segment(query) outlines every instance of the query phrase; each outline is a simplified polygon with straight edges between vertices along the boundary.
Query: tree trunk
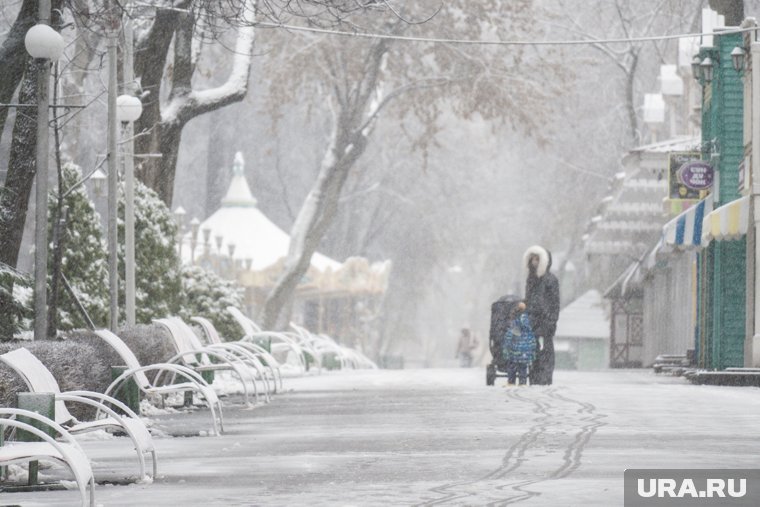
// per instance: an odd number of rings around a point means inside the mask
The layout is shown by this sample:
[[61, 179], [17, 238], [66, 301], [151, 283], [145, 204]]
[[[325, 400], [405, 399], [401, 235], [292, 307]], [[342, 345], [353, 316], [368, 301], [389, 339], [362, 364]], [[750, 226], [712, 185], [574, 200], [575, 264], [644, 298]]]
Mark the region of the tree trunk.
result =
[[179, 149], [184, 123], [176, 122], [169, 124], [161, 124], [159, 143], [159, 151], [162, 155], [161, 162], [156, 168], [156, 172], [151, 175], [149, 186], [154, 189], [171, 210], [173, 193]]
[[360, 131], [348, 136], [343, 121], [338, 121], [331, 145], [324, 158], [317, 181], [307, 197], [297, 217], [292, 229], [289, 251], [285, 260], [285, 268], [267, 298], [260, 318], [264, 329], [273, 329], [277, 326], [280, 313], [292, 300], [296, 287], [310, 266], [312, 256], [337, 212], [341, 192], [351, 168], [366, 149], [367, 139]]
[[[33, 109], [17, 113], [15, 121], [7, 174], [4, 187], [0, 193], [0, 263], [16, 268], [28, 207], [36, 171], [37, 117]], [[23, 103], [35, 104], [37, 97], [37, 75], [40, 70], [40, 66], [44, 64], [28, 58], [26, 69], [21, 84], [18, 100]], [[12, 310], [12, 301], [0, 297], [0, 329], [5, 336], [1, 339], [11, 339], [7, 334], [12, 333], [14, 314]], [[12, 279], [4, 289], [7, 294], [13, 294], [13, 282]], [[46, 206], [46, 202], [36, 204]]]
[[726, 26], [740, 26], [744, 18], [744, 0], [709, 0], [709, 6], [719, 14], [725, 15], [725, 22]]
[[[145, 159], [136, 170], [137, 177], [156, 192], [167, 205], [171, 207], [177, 160], [182, 129], [193, 118], [242, 100], [246, 95], [254, 41], [253, 14], [256, 4], [255, 0], [248, 0], [243, 9], [243, 26], [238, 29], [232, 68], [227, 82], [216, 88], [208, 90], [196, 91], [191, 87], [194, 70], [191, 42], [196, 22], [190, 14], [179, 14], [174, 11], [159, 11], [150, 31], [141, 43], [136, 55], [135, 74], [140, 77], [143, 88], [150, 93], [137, 127], [138, 136], [136, 142], [138, 153], [160, 153], [163, 157]], [[162, 78], [172, 37], [174, 41], [173, 67], [171, 75], [171, 88], [168, 102], [162, 110], [160, 103]]]
[[[144, 95], [142, 99], [143, 107], [142, 114], [135, 124], [135, 133], [139, 134], [135, 140], [135, 154], [151, 154], [160, 153], [161, 137], [161, 111], [160, 100], [162, 81], [177, 18], [177, 11], [157, 10], [155, 19], [149, 32], [139, 40], [135, 52], [134, 69], [136, 79], [140, 80]], [[152, 189], [157, 190], [155, 179], [162, 165], [162, 160], [154, 158], [141, 159], [135, 170], [137, 178]]]
[[[31, 192], [36, 172], [36, 161], [37, 119], [34, 109], [28, 109], [16, 115], [6, 180], [0, 198], [0, 261], [12, 267], [16, 267]], [[18, 98], [21, 103], [32, 104], [37, 102], [36, 77], [42, 64], [29, 57]], [[41, 203], [44, 207], [47, 203]]]
[[[37, 0], [24, 0], [18, 15], [7, 37], [0, 48], [0, 68], [2, 72], [0, 76], [0, 103], [10, 103], [17, 88], [22, 79], [26, 65], [27, 55], [24, 44], [25, 33], [37, 22]], [[0, 136], [2, 136], [9, 109], [1, 106], [0, 111]]]

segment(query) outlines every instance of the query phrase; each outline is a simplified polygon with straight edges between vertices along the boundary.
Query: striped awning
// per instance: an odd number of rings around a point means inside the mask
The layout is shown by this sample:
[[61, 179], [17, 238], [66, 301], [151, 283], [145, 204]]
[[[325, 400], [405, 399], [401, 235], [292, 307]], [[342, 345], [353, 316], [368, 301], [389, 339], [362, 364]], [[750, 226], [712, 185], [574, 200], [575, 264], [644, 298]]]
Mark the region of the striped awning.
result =
[[703, 235], [703, 219], [713, 211], [712, 196], [700, 201], [683, 212], [663, 226], [664, 247], [684, 249], [701, 247]]
[[714, 210], [705, 217], [702, 232], [702, 245], [706, 246], [714, 239], [718, 241], [723, 240], [734, 240], [739, 239], [747, 233], [749, 222], [749, 196], [746, 196], [730, 202]]

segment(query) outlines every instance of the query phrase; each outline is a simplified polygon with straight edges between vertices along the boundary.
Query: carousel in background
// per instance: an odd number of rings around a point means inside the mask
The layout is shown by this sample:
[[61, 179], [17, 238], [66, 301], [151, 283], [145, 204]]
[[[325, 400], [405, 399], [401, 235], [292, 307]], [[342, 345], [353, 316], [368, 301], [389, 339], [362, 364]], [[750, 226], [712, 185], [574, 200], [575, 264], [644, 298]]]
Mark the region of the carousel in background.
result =
[[[188, 231], [183, 234], [179, 253], [184, 263], [201, 265], [226, 279], [236, 281], [245, 291], [244, 312], [255, 319], [271, 289], [282, 272], [290, 241], [289, 235], [268, 219], [257, 206], [245, 177], [243, 156], [239, 151], [235, 156], [232, 181], [220, 208], [204, 221], [192, 220]], [[391, 265], [389, 260], [373, 263], [362, 257], [350, 257], [341, 263], [315, 251], [308, 270], [296, 290], [292, 306], [288, 312], [291, 320], [314, 332], [328, 334], [340, 342], [367, 350], [367, 342], [377, 331], [375, 327], [387, 288]], [[185, 212], [179, 207], [175, 212], [181, 217]]]

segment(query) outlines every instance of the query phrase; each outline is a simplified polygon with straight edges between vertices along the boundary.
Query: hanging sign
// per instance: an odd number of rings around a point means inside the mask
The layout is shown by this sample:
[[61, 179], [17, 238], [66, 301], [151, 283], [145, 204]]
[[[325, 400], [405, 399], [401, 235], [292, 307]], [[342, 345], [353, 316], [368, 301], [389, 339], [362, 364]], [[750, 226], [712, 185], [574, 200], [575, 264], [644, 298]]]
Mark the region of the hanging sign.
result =
[[675, 152], [669, 154], [669, 199], [674, 200], [695, 200], [704, 198], [708, 189], [712, 187], [714, 176], [714, 171], [712, 166], [709, 162], [701, 160], [701, 152]]
[[677, 176], [680, 183], [692, 190], [705, 190], [711, 187], [713, 182], [713, 176], [714, 172], [712, 166], [707, 161], [697, 161], [684, 164], [678, 171]]

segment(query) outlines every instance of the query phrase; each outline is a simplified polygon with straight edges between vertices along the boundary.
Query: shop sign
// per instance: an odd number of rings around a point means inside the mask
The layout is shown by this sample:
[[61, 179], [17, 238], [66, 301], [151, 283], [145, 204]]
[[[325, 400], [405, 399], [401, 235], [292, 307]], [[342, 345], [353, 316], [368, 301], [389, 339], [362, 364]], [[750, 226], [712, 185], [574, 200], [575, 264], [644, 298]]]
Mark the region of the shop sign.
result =
[[714, 169], [709, 162], [701, 160], [701, 152], [675, 152], [669, 154], [669, 199], [674, 200], [684, 199], [689, 200], [696, 200], [704, 198], [713, 184], [714, 176]]

